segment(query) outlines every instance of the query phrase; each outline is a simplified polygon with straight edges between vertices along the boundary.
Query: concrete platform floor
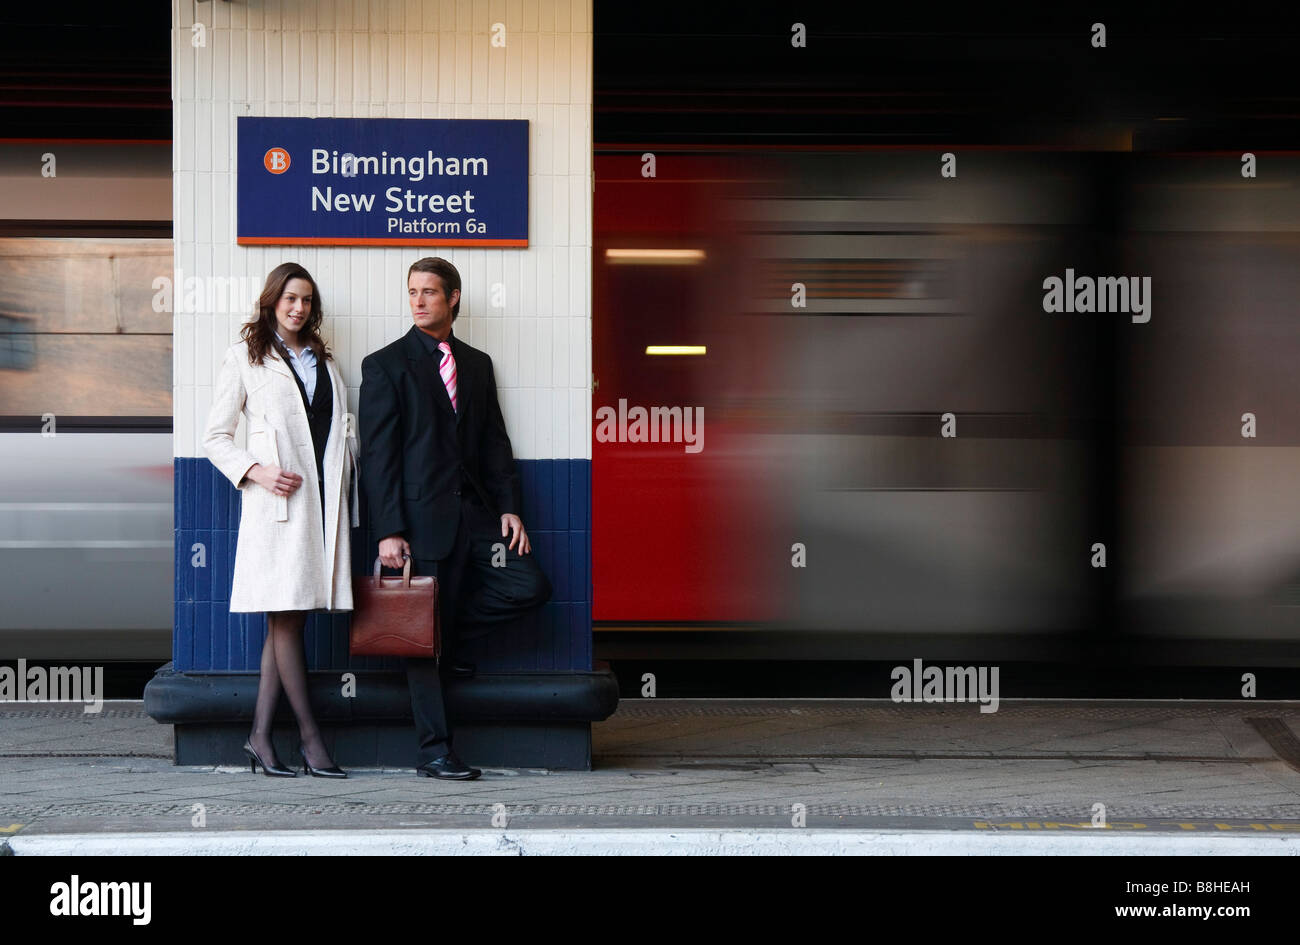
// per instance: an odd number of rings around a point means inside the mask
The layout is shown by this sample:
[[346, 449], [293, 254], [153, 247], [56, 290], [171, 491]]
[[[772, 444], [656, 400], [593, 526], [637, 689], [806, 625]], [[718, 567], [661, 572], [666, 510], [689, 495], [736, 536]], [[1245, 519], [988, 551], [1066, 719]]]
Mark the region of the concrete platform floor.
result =
[[[412, 769], [353, 769], [349, 780], [271, 779], [242, 767], [175, 767], [171, 762], [171, 730], [148, 719], [139, 702], [108, 702], [97, 716], [70, 704], [0, 703], [0, 839], [15, 853], [62, 851], [104, 852], [152, 836], [171, 853], [213, 846], [225, 832], [243, 832], [238, 846], [257, 853], [249, 833], [295, 836], [302, 853], [327, 831], [367, 831], [369, 853], [385, 830], [456, 835], [545, 830], [592, 836], [610, 829], [789, 838], [792, 826], [806, 826], [806, 842], [829, 831], [843, 832], [831, 847], [854, 846], [850, 833], [895, 837], [884, 852], [909, 852], [907, 836], [958, 831], [977, 838], [1054, 837], [1075, 847], [1122, 835], [1152, 838], [1204, 852], [1217, 838], [1233, 838], [1232, 851], [1300, 853], [1300, 703], [1003, 701], [997, 713], [981, 714], [976, 704], [899, 704], [874, 700], [626, 700], [612, 718], [593, 727], [595, 767], [588, 772], [488, 768], [479, 782], [444, 782], [415, 777]], [[986, 843], [989, 851], [1015, 852], [1005, 839]]]

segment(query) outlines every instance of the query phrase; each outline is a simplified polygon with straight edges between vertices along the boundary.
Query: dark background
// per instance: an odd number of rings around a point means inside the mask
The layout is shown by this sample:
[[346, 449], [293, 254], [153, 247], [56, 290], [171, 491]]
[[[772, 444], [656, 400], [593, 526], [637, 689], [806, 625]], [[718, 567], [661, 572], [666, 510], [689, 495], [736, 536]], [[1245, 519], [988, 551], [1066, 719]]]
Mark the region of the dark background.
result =
[[[855, 10], [831, 3], [660, 4], [652, 10], [598, 0], [595, 4], [595, 140], [597, 147], [641, 144], [925, 144], [1092, 148], [1119, 132], [1132, 132], [1133, 149], [1295, 148], [1300, 84], [1294, 69], [1300, 21], [1295, 13], [1234, 4], [1195, 18], [1175, 5], [1108, 11], [1101, 6], [1015, 11], [906, 5], [900, 12], [874, 3]], [[122, 3], [5, 4], [0, 19], [0, 137], [171, 139], [169, 4], [163, 0]], [[796, 18], [807, 26], [807, 48], [792, 48], [790, 26]], [[1099, 21], [1107, 26], [1107, 48], [1092, 49], [1090, 25]]]
[[[594, 140], [597, 153], [634, 151], [646, 146], [704, 151], [719, 147], [931, 146], [1120, 151], [1297, 150], [1300, 84], [1293, 65], [1300, 35], [1297, 15], [1233, 4], [1194, 18], [1184, 8], [999, 11], [979, 7], [952, 11], [916, 3], [894, 11], [873, 3], [852, 10], [830, 3], [635, 5], [595, 2]], [[148, 0], [137, 3], [9, 4], [0, 11], [0, 138], [170, 140], [170, 4]], [[626, 696], [638, 693], [641, 672], [656, 672], [660, 695], [879, 695], [888, 667], [857, 661], [807, 662], [797, 675], [784, 664], [765, 666], [709, 658], [647, 662], [655, 644], [622, 634], [616, 651], [597, 631], [597, 655], [612, 658]], [[1145, 669], [1091, 666], [1084, 660], [1066, 672], [1002, 663], [1004, 695], [1058, 695], [1089, 688], [1096, 696], [1221, 694], [1240, 675], [1237, 669], [1164, 670], [1155, 681]], [[1121, 486], [1114, 474], [1113, 435], [1103, 428], [1098, 435], [1098, 502], [1105, 509]], [[125, 664], [109, 674], [113, 695], [130, 695], [153, 669]], [[1270, 689], [1297, 691], [1298, 671], [1279, 669]], [[807, 48], [791, 47], [791, 22], [807, 25]], [[1105, 23], [1107, 48], [1093, 49], [1091, 23]], [[1095, 224], [1101, 230], [1114, 226], [1101, 199]], [[1102, 384], [1111, 399], [1098, 405], [1102, 416], [1114, 406], [1115, 384]]]

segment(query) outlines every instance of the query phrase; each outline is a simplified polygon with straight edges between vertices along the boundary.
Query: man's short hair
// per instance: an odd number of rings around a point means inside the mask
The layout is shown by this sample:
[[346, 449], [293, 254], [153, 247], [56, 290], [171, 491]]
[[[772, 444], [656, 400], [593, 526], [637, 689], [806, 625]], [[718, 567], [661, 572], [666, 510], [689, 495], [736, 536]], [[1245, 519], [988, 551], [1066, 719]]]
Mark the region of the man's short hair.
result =
[[[413, 263], [408, 271], [408, 286], [411, 274], [418, 271], [437, 275], [441, 280], [445, 296], [449, 299], [452, 292], [461, 289], [461, 279], [458, 271], [455, 266], [445, 259], [440, 257], [424, 257]], [[460, 304], [459, 298], [452, 308], [452, 321], [457, 320]]]

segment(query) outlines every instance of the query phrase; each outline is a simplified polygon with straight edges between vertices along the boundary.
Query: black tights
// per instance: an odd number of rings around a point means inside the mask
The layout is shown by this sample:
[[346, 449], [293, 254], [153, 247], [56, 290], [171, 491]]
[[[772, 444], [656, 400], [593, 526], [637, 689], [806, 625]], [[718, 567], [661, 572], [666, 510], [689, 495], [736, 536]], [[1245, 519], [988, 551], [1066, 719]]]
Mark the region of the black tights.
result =
[[260, 755], [273, 763], [277, 762], [271, 738], [275, 711], [282, 685], [288, 697], [299, 727], [303, 755], [314, 768], [328, 768], [333, 764], [311, 710], [302, 638], [306, 615], [303, 611], [267, 612], [267, 637], [263, 645], [259, 686], [250, 743]]

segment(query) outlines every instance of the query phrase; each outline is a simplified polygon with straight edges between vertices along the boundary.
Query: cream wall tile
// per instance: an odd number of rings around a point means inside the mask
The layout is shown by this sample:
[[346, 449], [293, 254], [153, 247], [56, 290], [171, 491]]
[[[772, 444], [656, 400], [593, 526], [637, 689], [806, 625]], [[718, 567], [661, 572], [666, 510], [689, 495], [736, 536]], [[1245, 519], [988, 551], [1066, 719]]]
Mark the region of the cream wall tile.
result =
[[[303, 263], [319, 281], [326, 304], [327, 337], [347, 384], [349, 408], [356, 410], [362, 358], [403, 335], [411, 327], [404, 286], [407, 266], [424, 254], [452, 259], [462, 273], [465, 298], [457, 332], [492, 356], [515, 451], [520, 458], [589, 457], [590, 412], [591, 10], [589, 2], [505, 0], [336, 0], [273, 0], [265, 5], [173, 3], [174, 217], [176, 266], [189, 276], [244, 280], [256, 291], [272, 267], [289, 258]], [[235, 120], [239, 115], [524, 118], [530, 121], [530, 247], [524, 250], [435, 247], [237, 247], [235, 240]], [[231, 300], [222, 311], [174, 314], [175, 451], [178, 456], [201, 455], [196, 429], [204, 422], [219, 358], [251, 313]], [[192, 48], [188, 23], [196, 8], [208, 29], [206, 47]], [[506, 24], [506, 47], [490, 46], [494, 23]], [[493, 285], [504, 287], [504, 306], [492, 307]]]

